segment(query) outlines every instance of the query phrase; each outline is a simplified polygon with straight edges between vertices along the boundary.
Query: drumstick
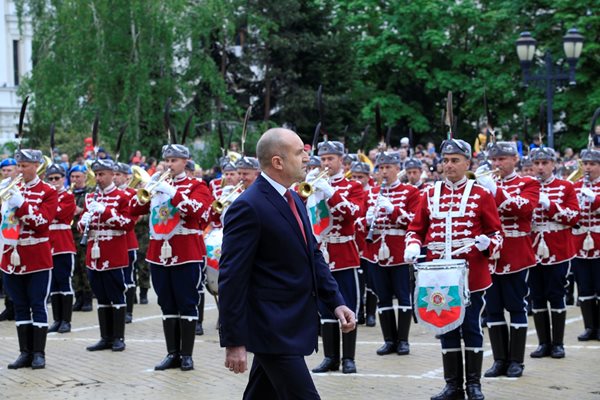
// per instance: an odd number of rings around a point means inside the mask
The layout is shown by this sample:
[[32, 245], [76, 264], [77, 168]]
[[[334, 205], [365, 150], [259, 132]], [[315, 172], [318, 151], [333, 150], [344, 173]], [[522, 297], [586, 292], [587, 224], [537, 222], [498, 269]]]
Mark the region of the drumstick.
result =
[[[453, 256], [461, 253], [468, 249], [476, 244], [477, 244], [477, 242], [473, 242], [471, 243], [466, 245], [459, 248], [455, 250], [450, 253], [450, 256]], [[424, 255], [420, 255], [417, 257], [415, 258], [419, 259], [424, 258], [428, 255], [425, 254]]]

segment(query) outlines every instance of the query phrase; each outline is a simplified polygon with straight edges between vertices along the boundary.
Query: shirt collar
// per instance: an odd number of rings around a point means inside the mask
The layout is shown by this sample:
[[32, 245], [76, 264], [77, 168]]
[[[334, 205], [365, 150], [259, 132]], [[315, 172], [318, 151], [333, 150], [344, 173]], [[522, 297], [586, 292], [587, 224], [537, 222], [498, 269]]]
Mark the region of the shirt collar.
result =
[[344, 172], [342, 168], [338, 173], [330, 177], [330, 182], [336, 182], [344, 178]]
[[268, 176], [263, 170], [260, 175], [271, 184], [279, 194], [283, 197], [288, 189]]
[[183, 172], [179, 174], [174, 177], [174, 181], [178, 182], [186, 178], [188, 176], [184, 170]]
[[465, 175], [463, 178], [458, 181], [454, 183], [450, 181], [447, 179], [445, 179], [445, 186], [452, 190], [456, 190], [459, 189], [465, 185], [467, 181], [467, 177]]
[[100, 192], [103, 194], [107, 194], [113, 191], [116, 187], [114, 183], [112, 183]]
[[512, 180], [517, 177], [517, 174], [514, 170], [513, 172], [504, 177], [504, 178], [501, 180], [506, 182]]
[[26, 183], [25, 182], [25, 187], [32, 187], [36, 185], [36, 184], [40, 182], [40, 178], [36, 175], [32, 180]]

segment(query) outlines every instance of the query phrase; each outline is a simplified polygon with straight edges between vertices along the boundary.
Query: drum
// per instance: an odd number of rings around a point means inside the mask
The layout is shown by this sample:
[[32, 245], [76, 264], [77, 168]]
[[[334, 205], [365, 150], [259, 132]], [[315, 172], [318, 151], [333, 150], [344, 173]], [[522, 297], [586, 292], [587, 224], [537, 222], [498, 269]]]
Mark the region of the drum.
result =
[[469, 305], [468, 270], [466, 260], [437, 260], [415, 264], [415, 291], [414, 295], [417, 320], [436, 334], [440, 335], [450, 331], [460, 326], [464, 320], [465, 308]]
[[223, 228], [213, 228], [205, 234], [204, 239], [207, 255], [206, 282], [206, 286], [209, 292], [215, 297], [218, 293], [218, 279], [219, 261], [221, 254], [221, 249], [223, 237]]

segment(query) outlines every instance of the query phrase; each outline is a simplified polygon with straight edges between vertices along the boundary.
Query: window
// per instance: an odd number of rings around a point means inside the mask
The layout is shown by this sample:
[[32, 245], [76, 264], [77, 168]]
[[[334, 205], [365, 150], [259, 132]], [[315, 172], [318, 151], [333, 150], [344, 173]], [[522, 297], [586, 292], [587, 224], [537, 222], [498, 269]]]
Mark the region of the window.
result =
[[19, 67], [20, 64], [19, 59], [19, 41], [17, 40], [13, 40], [13, 61], [14, 81], [14, 85], [17, 86], [19, 85], [20, 70]]

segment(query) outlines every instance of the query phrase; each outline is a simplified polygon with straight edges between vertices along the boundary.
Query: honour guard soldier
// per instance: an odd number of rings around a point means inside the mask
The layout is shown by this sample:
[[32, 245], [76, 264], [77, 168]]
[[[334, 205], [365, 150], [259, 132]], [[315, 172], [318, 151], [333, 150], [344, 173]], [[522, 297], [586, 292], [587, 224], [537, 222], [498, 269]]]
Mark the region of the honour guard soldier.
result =
[[581, 211], [578, 225], [573, 230], [576, 252], [576, 257], [573, 261], [573, 266], [578, 286], [578, 294], [585, 331], [577, 337], [579, 341], [600, 340], [600, 308], [599, 304], [600, 294], [600, 151], [592, 148], [581, 151], [581, 160], [583, 161], [584, 177], [574, 184], [579, 201]]
[[125, 331], [126, 303], [125, 298], [126, 287], [124, 273], [125, 268], [129, 265], [126, 234], [133, 226], [133, 221], [128, 212], [128, 195], [116, 187], [113, 181], [115, 164], [111, 159], [96, 159], [90, 166], [96, 177], [97, 187], [95, 191], [86, 195], [83, 213], [78, 223], [78, 227], [82, 234], [83, 245], [87, 244], [86, 263], [90, 284], [98, 302], [97, 308], [101, 339], [95, 344], [87, 347], [87, 351], [96, 351], [109, 349], [113, 351], [125, 351], [124, 335]]
[[74, 269], [76, 249], [71, 229], [76, 206], [73, 194], [65, 190], [65, 178], [66, 172], [64, 168], [58, 164], [51, 164], [46, 171], [46, 181], [56, 189], [58, 196], [58, 205], [55, 216], [49, 227], [49, 234], [51, 246], [53, 265], [50, 293], [54, 323], [49, 327], [48, 332], [66, 333], [71, 331], [71, 321], [73, 302], [72, 278]]
[[[361, 208], [364, 203], [364, 191], [358, 182], [351, 181], [344, 177], [342, 158], [345, 149], [341, 142], [333, 141], [326, 141], [318, 144], [318, 155], [320, 156], [323, 168], [328, 168], [329, 179], [318, 179], [312, 185], [317, 192], [316, 195], [323, 196], [330, 211], [333, 224], [328, 233], [321, 236], [321, 249], [340, 288], [341, 293], [348, 307], [356, 314], [358, 307], [358, 270], [360, 263], [358, 251], [355, 239], [355, 223], [361, 212]], [[311, 371], [318, 373], [338, 370], [340, 362], [340, 343], [338, 319], [325, 307], [321, 307], [321, 328], [324, 351], [324, 359], [320, 365]], [[355, 363], [356, 329], [348, 333], [344, 333], [342, 339], [342, 373], [356, 373]], [[307, 181], [311, 182], [311, 176], [307, 176]], [[317, 175], [314, 170], [312, 174]]]
[[533, 163], [530, 158], [531, 157], [523, 157], [521, 161], [521, 170], [520, 175], [522, 176], [526, 176], [535, 177], [536, 175], [533, 168]]
[[[128, 256], [129, 262], [127, 267], [123, 271], [125, 280], [125, 284], [127, 288], [126, 295], [126, 314], [125, 323], [131, 323], [136, 291], [136, 286], [135, 273], [137, 266], [137, 253], [139, 246], [134, 226], [137, 221], [135, 218], [133, 224], [130, 230], [128, 230], [126, 236], [128, 251]], [[128, 164], [121, 162], [116, 162], [114, 169], [114, 182], [117, 188], [128, 195], [128, 202], [136, 194], [136, 190], [128, 186], [132, 176], [132, 169]]]
[[414, 220], [409, 226], [406, 240], [405, 261], [414, 262], [419, 256], [422, 244], [428, 247], [427, 259], [447, 258], [466, 259], [469, 267], [468, 284], [471, 293], [470, 304], [466, 307], [463, 323], [458, 327], [442, 335], [441, 339], [444, 375], [446, 385], [442, 392], [430, 399], [435, 400], [463, 398], [463, 361], [461, 345], [461, 335], [465, 345], [465, 354], [466, 390], [469, 399], [483, 399], [480, 382], [483, 357], [483, 335], [480, 323], [480, 317], [484, 304], [484, 292], [492, 284], [488, 262], [488, 258], [495, 255], [502, 247], [501, 225], [493, 197], [488, 190], [467, 179], [465, 174], [469, 167], [472, 152], [469, 143], [459, 139], [448, 139], [442, 143], [441, 151], [445, 180], [436, 182], [434, 186], [427, 189], [421, 197], [421, 203]]
[[[369, 190], [368, 194], [366, 218], [357, 225], [366, 233], [366, 242], [365, 258], [369, 263], [368, 267], [373, 276], [375, 292], [378, 298], [378, 312], [384, 340], [384, 344], [377, 351], [378, 355], [392, 354], [405, 355], [409, 354], [409, 344], [408, 339], [412, 315], [409, 265], [404, 260], [404, 253], [406, 229], [414, 218], [420, 199], [420, 192], [416, 187], [400, 182], [398, 176], [400, 172], [400, 158], [398, 153], [389, 153], [381, 152], [376, 162], [382, 177], [382, 185]], [[393, 302], [394, 295], [398, 302], [397, 326]]]
[[257, 159], [253, 157], [243, 156], [235, 163], [240, 180], [243, 182], [243, 188], [246, 189], [255, 181], [258, 176], [260, 172], [259, 163]]
[[[530, 355], [535, 358], [545, 357], [561, 358], [565, 356], [563, 341], [566, 317], [565, 290], [569, 269], [569, 262], [576, 254], [571, 228], [579, 221], [579, 206], [575, 191], [571, 182], [556, 178], [553, 174], [556, 157], [553, 148], [542, 147], [531, 150], [531, 159], [541, 186], [538, 207], [534, 210], [532, 229], [532, 237], [537, 265], [529, 270], [529, 284], [534, 322], [539, 342], [538, 348]], [[547, 309], [550, 303], [550, 315]]]
[[[2, 213], [4, 247], [0, 268], [4, 273], [3, 277], [7, 291], [14, 303], [15, 315], [20, 353], [16, 361], [8, 365], [9, 370], [30, 366], [34, 369], [45, 368], [45, 350], [48, 321], [46, 304], [48, 296], [53, 265], [49, 237], [49, 226], [55, 215], [58, 205], [57, 194], [53, 187], [40, 180], [36, 173], [43, 158], [41, 150], [20, 149], [14, 152], [20, 177], [4, 184], [3, 192]], [[22, 180], [22, 185], [16, 180]]]
[[427, 185], [423, 182], [422, 177], [422, 163], [419, 159], [411, 158], [404, 162], [404, 166], [408, 183], [413, 186], [420, 190], [423, 190], [427, 188]]
[[[13, 158], [5, 158], [0, 164], [0, 170], [2, 175], [2, 179], [12, 178], [16, 177], [18, 173], [16, 160]], [[14, 305], [9, 295], [5, 293], [5, 308], [0, 315], [0, 321], [10, 320], [14, 320]], [[0, 282], [2, 281], [2, 277], [0, 273]]]
[[81, 240], [81, 233], [77, 229], [78, 223], [83, 213], [86, 195], [91, 190], [86, 185], [86, 180], [88, 173], [91, 174], [84, 165], [73, 165], [69, 171], [70, 191], [74, 194], [76, 206], [74, 222], [72, 226], [72, 232], [77, 251], [75, 259], [75, 268], [72, 281], [75, 294], [75, 302], [73, 306], [73, 311], [91, 312], [93, 310], [92, 301], [93, 296], [87, 273], [86, 262], [86, 249], [79, 244]]
[[[531, 177], [519, 177], [514, 170], [518, 162], [518, 151], [515, 142], [495, 142], [488, 147], [488, 157], [491, 162], [493, 170], [497, 171], [497, 180], [487, 165], [478, 168], [476, 175], [478, 184], [488, 189], [494, 197], [502, 225], [504, 239], [503, 246], [498, 258], [491, 260], [493, 285], [486, 291], [486, 302], [487, 322], [494, 361], [492, 367], [484, 373], [486, 377], [497, 377], [503, 375], [510, 377], [518, 377], [522, 376], [527, 330], [527, 314], [526, 297], [529, 291], [527, 281], [528, 268], [535, 266], [536, 262], [530, 236], [533, 211], [537, 206], [540, 188], [539, 182]], [[504, 315], [506, 309], [510, 315], [510, 334]]]
[[131, 211], [134, 216], [150, 213], [150, 238], [146, 261], [150, 263], [152, 283], [158, 296], [158, 300], [163, 316], [163, 327], [168, 354], [161, 363], [155, 366], [155, 370], [162, 370], [180, 367], [182, 371], [193, 370], [193, 361], [192, 357], [198, 313], [199, 296], [197, 287], [202, 278], [202, 267], [206, 254], [205, 245], [201, 238], [201, 229], [208, 221], [208, 209], [212, 202], [212, 197], [206, 184], [202, 181], [186, 177], [185, 165], [190, 156], [188, 148], [179, 144], [163, 145], [162, 155], [169, 169], [159, 177], [155, 175], [146, 188], [151, 199], [141, 198], [140, 191], [130, 202]]
[[319, 169], [321, 166], [321, 160], [319, 156], [315, 155], [311, 155], [310, 157], [309, 155], [309, 160], [307, 164], [307, 172], [309, 172], [314, 169]]

